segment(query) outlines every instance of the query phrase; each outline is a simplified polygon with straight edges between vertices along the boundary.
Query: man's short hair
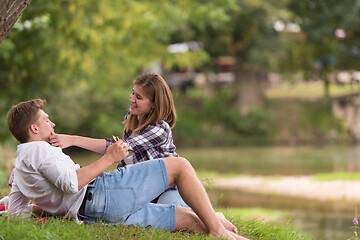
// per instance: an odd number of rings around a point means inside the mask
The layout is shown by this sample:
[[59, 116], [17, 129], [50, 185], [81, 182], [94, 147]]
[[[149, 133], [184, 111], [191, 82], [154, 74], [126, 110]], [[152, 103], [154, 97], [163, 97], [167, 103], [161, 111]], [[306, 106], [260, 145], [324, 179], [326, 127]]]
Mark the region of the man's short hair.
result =
[[28, 141], [30, 136], [29, 135], [29, 129], [31, 124], [35, 123], [38, 119], [38, 111], [44, 109], [46, 105], [46, 100], [39, 99], [29, 100], [30, 101], [21, 102], [13, 106], [9, 111], [7, 117], [8, 125], [9, 129], [13, 135], [20, 143], [24, 143]]

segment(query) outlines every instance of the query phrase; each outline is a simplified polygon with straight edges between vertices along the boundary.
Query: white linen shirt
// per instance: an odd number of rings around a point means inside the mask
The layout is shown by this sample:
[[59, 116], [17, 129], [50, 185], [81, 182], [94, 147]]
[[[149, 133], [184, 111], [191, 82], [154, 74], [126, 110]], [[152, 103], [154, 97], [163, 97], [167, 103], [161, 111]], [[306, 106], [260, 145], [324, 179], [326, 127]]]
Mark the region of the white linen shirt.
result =
[[85, 194], [87, 185], [78, 191], [78, 182], [76, 170], [81, 167], [74, 163], [70, 157], [63, 153], [61, 148], [52, 146], [46, 142], [42, 141], [35, 141], [18, 145], [17, 150], [17, 158], [15, 164], [14, 181], [9, 198], [9, 206], [8, 211], [11, 216], [16, 216], [21, 214], [24, 217], [29, 217], [32, 208], [29, 204], [30, 200], [43, 210], [54, 215], [61, 215], [72, 218], [78, 222], [77, 214]]

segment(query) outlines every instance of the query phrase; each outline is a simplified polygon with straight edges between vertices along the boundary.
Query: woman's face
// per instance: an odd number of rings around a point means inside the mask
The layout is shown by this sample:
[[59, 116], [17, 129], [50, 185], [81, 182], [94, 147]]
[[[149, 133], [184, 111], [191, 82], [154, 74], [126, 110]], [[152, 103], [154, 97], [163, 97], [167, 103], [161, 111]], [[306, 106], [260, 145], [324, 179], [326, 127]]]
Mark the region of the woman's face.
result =
[[154, 105], [154, 104], [150, 99], [146, 97], [144, 93], [143, 94], [142, 86], [136, 85], [134, 85], [130, 97], [129, 102], [130, 100], [130, 113], [136, 115], [137, 115], [139, 122], [141, 123], [144, 119], [150, 112]]

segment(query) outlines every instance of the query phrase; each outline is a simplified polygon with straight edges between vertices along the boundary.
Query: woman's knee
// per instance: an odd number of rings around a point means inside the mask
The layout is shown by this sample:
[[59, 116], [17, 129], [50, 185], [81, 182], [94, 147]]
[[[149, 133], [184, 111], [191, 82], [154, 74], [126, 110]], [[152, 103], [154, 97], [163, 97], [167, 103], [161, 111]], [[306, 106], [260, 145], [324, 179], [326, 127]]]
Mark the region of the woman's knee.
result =
[[171, 185], [175, 183], [175, 181], [182, 172], [186, 171], [188, 172], [193, 170], [193, 169], [189, 161], [186, 159], [182, 157], [165, 157], [164, 160], [169, 180], [169, 184]]
[[178, 170], [180, 170], [184, 168], [192, 168], [191, 164], [190, 163], [186, 158], [180, 157], [168, 157], [164, 158], [164, 159], [166, 167], [170, 166], [168, 167], [174, 168]]

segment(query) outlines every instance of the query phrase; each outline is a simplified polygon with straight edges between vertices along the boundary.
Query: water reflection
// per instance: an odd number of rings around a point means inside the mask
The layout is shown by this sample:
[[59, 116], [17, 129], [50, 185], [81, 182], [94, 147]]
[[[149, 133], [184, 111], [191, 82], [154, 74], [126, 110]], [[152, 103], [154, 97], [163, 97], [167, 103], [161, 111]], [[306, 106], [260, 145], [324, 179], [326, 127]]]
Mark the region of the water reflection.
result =
[[181, 156], [188, 158], [196, 170], [202, 170], [215, 171], [223, 173], [248, 174], [253, 175], [310, 175], [318, 173], [331, 172], [339, 172], [343, 171], [347, 172], [360, 171], [360, 147], [338, 146], [316, 147], [261, 147], [200, 149], [181, 149], [177, 151]]
[[[285, 197], [273, 195], [265, 195], [236, 190], [212, 189], [209, 192], [210, 197], [217, 207], [260, 207], [270, 209], [282, 210], [286, 212], [286, 217], [279, 219], [277, 218], [273, 220], [275, 223], [283, 225], [290, 224], [301, 231], [308, 234], [318, 240], [329, 240], [350, 239], [353, 235], [353, 228], [352, 220], [355, 215], [355, 209], [359, 206], [355, 203], [347, 202], [328, 202], [312, 200], [308, 200], [290, 197]], [[216, 197], [221, 195], [222, 197], [221, 202]]]

